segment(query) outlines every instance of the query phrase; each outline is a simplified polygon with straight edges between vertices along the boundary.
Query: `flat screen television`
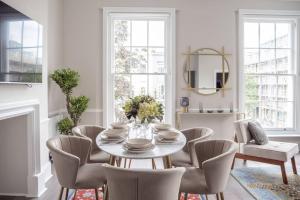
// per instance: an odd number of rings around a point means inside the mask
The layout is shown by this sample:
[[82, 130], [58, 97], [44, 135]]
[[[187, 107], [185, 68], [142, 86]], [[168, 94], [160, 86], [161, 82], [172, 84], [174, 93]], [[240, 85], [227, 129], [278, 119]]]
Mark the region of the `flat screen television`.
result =
[[0, 83], [42, 83], [43, 53], [43, 34], [42, 27], [39, 23], [8, 5], [0, 1]]

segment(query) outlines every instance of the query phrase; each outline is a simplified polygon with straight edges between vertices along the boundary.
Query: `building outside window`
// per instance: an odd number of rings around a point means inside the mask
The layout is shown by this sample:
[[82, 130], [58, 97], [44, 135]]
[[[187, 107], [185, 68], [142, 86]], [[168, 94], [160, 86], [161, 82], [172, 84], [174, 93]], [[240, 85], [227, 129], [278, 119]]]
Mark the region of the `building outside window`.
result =
[[240, 64], [241, 73], [240, 106], [245, 113], [246, 117], [258, 120], [265, 129], [274, 130], [295, 130], [297, 93], [296, 95], [297, 71], [297, 17], [276, 16], [264, 15], [244, 15], [241, 20], [240, 41], [241, 45]]
[[105, 77], [106, 86], [105, 90], [108, 97], [104, 107], [109, 108], [106, 112], [112, 116], [104, 115], [107, 119], [107, 123], [124, 119], [124, 113], [122, 108], [126, 100], [137, 95], [150, 95], [163, 104], [165, 109], [165, 121], [171, 122], [172, 110], [173, 102], [172, 98], [173, 94], [173, 78], [175, 70], [173, 64], [172, 48], [173, 44], [172, 31], [172, 15], [175, 15], [170, 11], [157, 12], [154, 10], [150, 12], [145, 12], [133, 9], [125, 12], [118, 10], [113, 11], [108, 8], [105, 13], [105, 21], [107, 29], [106, 43], [108, 51], [105, 53], [106, 73], [107, 77]]

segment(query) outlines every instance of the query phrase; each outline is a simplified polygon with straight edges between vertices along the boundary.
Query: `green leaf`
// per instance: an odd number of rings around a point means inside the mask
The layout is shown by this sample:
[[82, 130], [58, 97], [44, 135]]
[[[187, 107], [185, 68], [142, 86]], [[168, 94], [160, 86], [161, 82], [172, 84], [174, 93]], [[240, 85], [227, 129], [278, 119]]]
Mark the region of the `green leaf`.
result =
[[65, 68], [67, 69], [59, 69], [55, 70], [53, 74], [50, 75], [50, 78], [57, 83], [57, 84], [61, 89], [64, 94], [68, 95], [72, 93], [72, 89], [78, 85], [80, 76], [79, 77], [79, 73], [69, 68]]
[[67, 117], [61, 120], [57, 123], [58, 130], [59, 130], [61, 134], [67, 135], [71, 134], [72, 128], [73, 128], [73, 124], [72, 120]]

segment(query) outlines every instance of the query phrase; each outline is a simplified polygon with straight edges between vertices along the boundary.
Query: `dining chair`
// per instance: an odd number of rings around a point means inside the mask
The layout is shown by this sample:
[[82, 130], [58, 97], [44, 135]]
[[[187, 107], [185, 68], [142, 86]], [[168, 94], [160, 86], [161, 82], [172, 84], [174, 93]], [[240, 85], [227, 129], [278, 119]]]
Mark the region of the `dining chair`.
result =
[[87, 161], [91, 147], [92, 141], [89, 139], [80, 137], [72, 136], [61, 136], [63, 135], [49, 139], [47, 142], [47, 146], [49, 149], [53, 159], [54, 166], [58, 180], [61, 186], [61, 190], [60, 192], [59, 199], [61, 199], [65, 188], [66, 190], [66, 195], [65, 199], [67, 199], [69, 189], [75, 189], [75, 196], [77, 189], [95, 189], [96, 200], [98, 200], [98, 188], [103, 187], [106, 182], [106, 178], [104, 173], [104, 169], [100, 163], [87, 163]]
[[204, 195], [212, 194], [216, 194], [218, 200], [220, 196], [222, 200], [224, 200], [224, 196], [223, 193], [226, 187], [229, 178], [231, 167], [232, 162], [236, 151], [234, 142], [229, 140], [208, 140], [195, 143], [195, 150], [198, 162], [199, 167], [191, 167], [187, 168], [182, 178], [180, 188], [180, 192], [185, 194], [185, 199], [187, 199], [187, 194], [206, 194]]
[[[251, 119], [242, 119], [234, 122], [236, 133], [236, 139], [238, 143], [239, 147], [239, 151], [235, 154], [235, 158], [242, 159], [245, 161], [248, 160], [265, 163], [280, 166], [281, 170], [282, 177], [283, 183], [288, 184], [287, 174], [285, 168], [285, 162], [290, 160], [292, 165], [294, 175], [297, 174], [297, 169], [295, 159], [295, 155], [299, 152], [299, 148], [297, 143], [291, 143], [274, 141], [270, 141], [266, 144], [262, 145], [258, 145], [252, 142], [253, 139], [248, 129], [248, 124]], [[235, 166], [233, 161], [232, 168]]]
[[103, 127], [94, 125], [82, 125], [80, 126], [75, 127], [72, 129], [72, 133], [76, 136], [90, 138], [92, 141], [92, 147], [88, 161], [90, 163], [109, 163], [110, 155], [105, 152], [100, 150], [97, 145], [96, 142], [96, 138], [98, 134], [105, 130]]
[[107, 179], [108, 191], [109, 200], [169, 200], [173, 200], [177, 199], [181, 179], [183, 174], [185, 170], [184, 168], [176, 168], [163, 170], [163, 169], [156, 170], [144, 169], [124, 169], [115, 167], [105, 164], [105, 171]]
[[185, 136], [187, 140], [186, 144], [182, 150], [172, 155], [171, 156], [172, 165], [176, 167], [188, 167], [193, 166], [197, 167], [198, 166], [197, 157], [195, 153], [195, 149], [194, 147], [195, 143], [201, 141], [209, 139], [213, 134], [213, 130], [209, 128], [203, 127], [196, 127], [198, 128], [193, 128], [181, 130], [181, 131]]

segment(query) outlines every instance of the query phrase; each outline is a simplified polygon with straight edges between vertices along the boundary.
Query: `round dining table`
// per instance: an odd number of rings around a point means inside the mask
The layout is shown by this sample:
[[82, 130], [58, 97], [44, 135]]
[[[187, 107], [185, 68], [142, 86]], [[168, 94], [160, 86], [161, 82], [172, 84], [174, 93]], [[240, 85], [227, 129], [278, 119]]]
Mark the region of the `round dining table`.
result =
[[154, 135], [153, 140], [154, 148], [150, 150], [144, 152], [134, 153], [126, 150], [123, 146], [126, 140], [126, 138], [123, 142], [119, 143], [102, 143], [101, 140], [101, 135], [99, 134], [96, 139], [96, 143], [98, 147], [98, 148], [107, 153], [110, 155], [110, 165], [114, 165], [116, 158], [133, 159], [152, 159], [152, 166], [154, 163], [154, 158], [161, 158], [163, 159], [164, 167], [167, 168], [172, 168], [172, 164], [170, 156], [175, 153], [181, 150], [182, 150], [186, 143], [186, 138], [183, 133], [179, 132], [181, 131], [176, 130], [179, 134], [177, 140], [172, 143], [167, 143], [157, 142], [156, 138], [158, 134], [154, 133], [152, 134]]

